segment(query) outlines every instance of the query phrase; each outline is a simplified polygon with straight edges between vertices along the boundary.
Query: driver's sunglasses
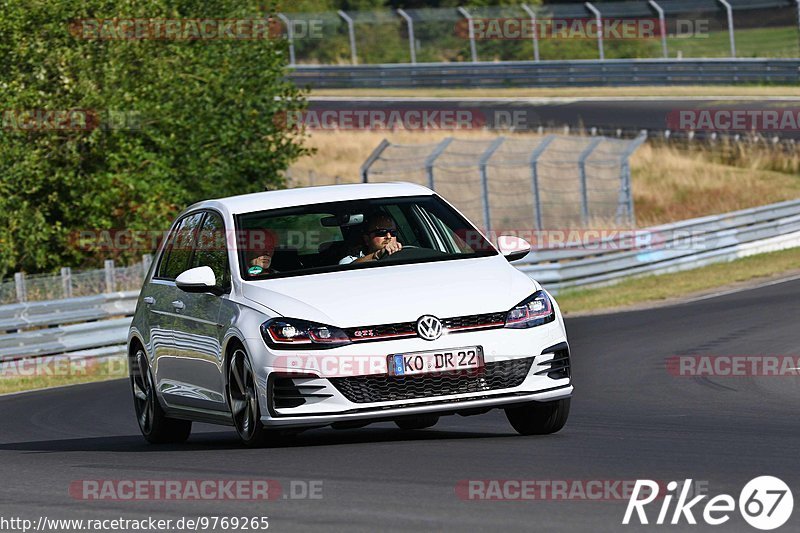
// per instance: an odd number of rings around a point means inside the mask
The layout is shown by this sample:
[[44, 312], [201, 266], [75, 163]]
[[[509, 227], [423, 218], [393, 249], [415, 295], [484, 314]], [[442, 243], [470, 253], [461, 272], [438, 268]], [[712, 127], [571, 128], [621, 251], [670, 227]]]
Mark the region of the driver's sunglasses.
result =
[[372, 237], [379, 237], [383, 238], [390, 234], [394, 237], [398, 237], [398, 233], [396, 228], [378, 228], [367, 233]]

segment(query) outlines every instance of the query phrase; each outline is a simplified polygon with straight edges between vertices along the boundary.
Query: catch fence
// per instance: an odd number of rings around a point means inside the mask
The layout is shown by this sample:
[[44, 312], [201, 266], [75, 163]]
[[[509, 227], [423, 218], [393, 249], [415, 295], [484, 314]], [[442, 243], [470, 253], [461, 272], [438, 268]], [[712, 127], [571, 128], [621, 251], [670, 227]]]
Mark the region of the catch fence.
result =
[[795, 0], [626, 0], [622, 1], [532, 5], [523, 3], [508, 6], [431, 8], [305, 13], [282, 13], [278, 16], [289, 44], [291, 65], [423, 63], [453, 62], [657, 58], [721, 58], [725, 57], [800, 58], [800, 4]]
[[468, 217], [480, 225], [488, 232], [590, 227], [635, 227], [629, 158], [646, 139], [644, 132], [634, 139], [570, 136], [552, 134], [540, 137], [518, 138], [499, 137], [486, 140], [466, 140], [449, 137], [438, 143], [426, 144], [394, 144], [384, 139], [361, 167], [362, 182], [405, 181], [427, 186], [449, 200]]

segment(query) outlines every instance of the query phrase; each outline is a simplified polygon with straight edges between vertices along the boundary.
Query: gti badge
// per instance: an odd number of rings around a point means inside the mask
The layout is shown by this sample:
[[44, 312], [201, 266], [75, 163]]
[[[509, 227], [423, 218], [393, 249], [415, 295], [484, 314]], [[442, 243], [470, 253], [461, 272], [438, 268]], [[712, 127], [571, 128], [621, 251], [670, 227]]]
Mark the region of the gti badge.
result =
[[434, 316], [430, 315], [424, 315], [418, 319], [416, 327], [419, 336], [425, 340], [432, 341], [437, 339], [443, 334], [443, 328], [440, 320]]

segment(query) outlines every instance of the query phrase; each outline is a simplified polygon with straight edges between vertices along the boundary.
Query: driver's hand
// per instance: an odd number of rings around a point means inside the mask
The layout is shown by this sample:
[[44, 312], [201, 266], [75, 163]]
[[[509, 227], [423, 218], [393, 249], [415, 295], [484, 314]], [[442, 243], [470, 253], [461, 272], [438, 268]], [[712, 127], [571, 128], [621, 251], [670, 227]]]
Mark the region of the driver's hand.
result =
[[395, 240], [385, 244], [380, 253], [381, 258], [387, 255], [391, 255], [401, 250], [402, 248], [402, 244]]

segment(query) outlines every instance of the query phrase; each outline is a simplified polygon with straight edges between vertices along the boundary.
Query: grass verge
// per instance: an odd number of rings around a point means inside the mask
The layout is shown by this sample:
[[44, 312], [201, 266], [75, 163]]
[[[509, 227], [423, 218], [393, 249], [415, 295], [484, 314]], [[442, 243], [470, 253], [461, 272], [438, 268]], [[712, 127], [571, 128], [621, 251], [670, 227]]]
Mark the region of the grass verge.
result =
[[45, 357], [20, 361], [0, 363], [0, 394], [77, 384], [125, 378], [129, 375], [125, 358], [114, 358], [99, 362], [92, 360], [78, 360], [72, 361], [62, 356], [60, 357]]
[[725, 263], [721, 263], [687, 271], [669, 274], [653, 275], [624, 281], [616, 285], [590, 289], [577, 289], [565, 290], [557, 295], [557, 301], [565, 315], [598, 311], [614, 310], [656, 302], [677, 302], [689, 296], [698, 296], [708, 292], [714, 292], [728, 287], [733, 288], [749, 282], [753, 283], [785, 276], [789, 273], [800, 272], [800, 247], [786, 250], [756, 255]]

